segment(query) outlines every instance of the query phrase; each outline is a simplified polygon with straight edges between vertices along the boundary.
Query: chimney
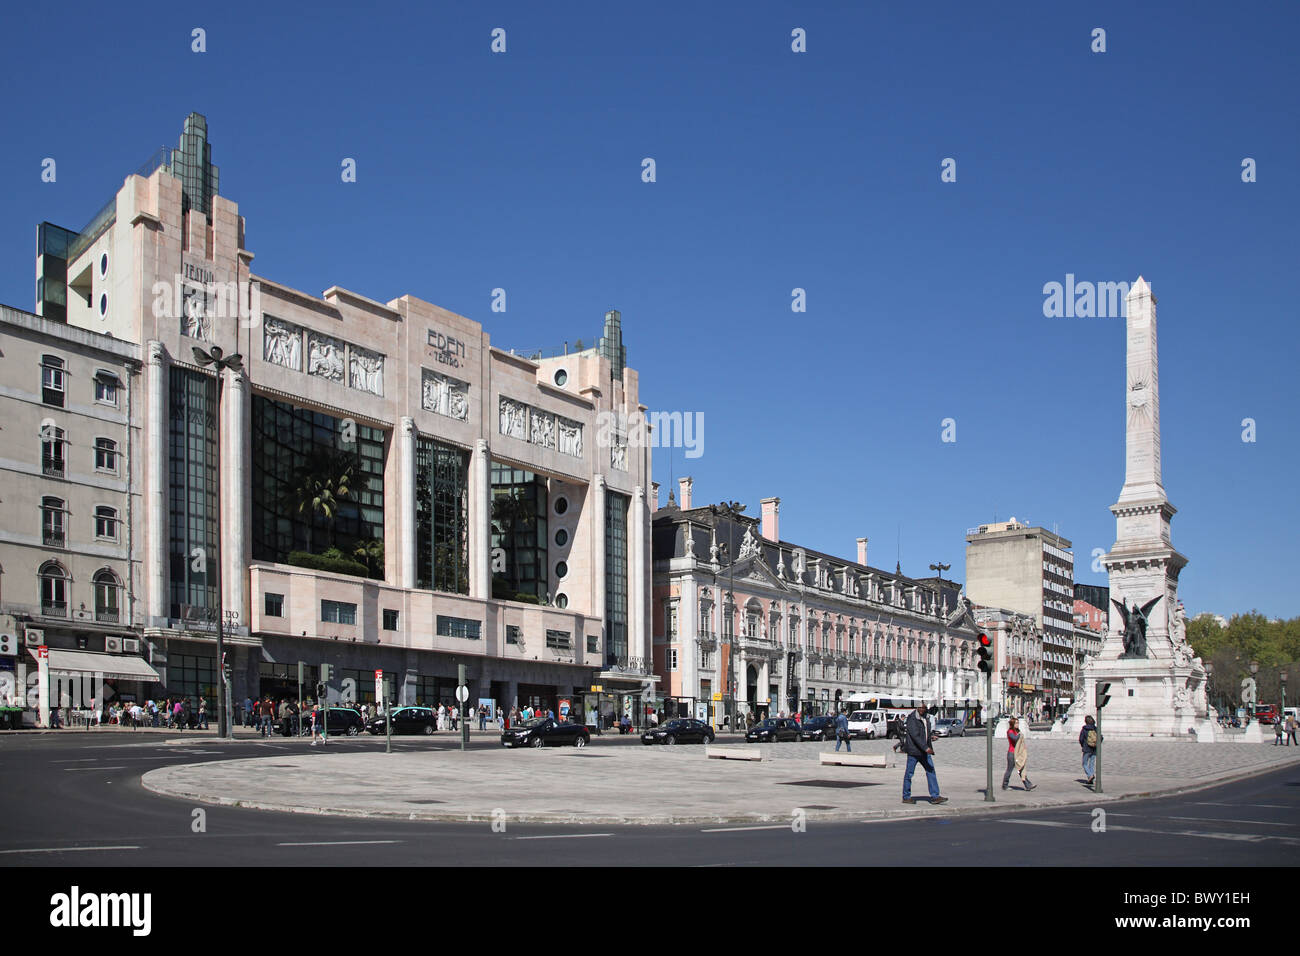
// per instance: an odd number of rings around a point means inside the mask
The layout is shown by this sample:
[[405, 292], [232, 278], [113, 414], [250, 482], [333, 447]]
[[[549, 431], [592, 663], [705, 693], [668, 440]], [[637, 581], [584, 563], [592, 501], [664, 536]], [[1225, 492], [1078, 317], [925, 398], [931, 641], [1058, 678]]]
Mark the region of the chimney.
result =
[[692, 496], [693, 478], [688, 476], [678, 479], [680, 495], [679, 496], [680, 502], [679, 507], [684, 510], [692, 508]]
[[650, 507], [651, 513], [657, 512], [659, 505], [659, 492], [660, 484], [657, 482], [651, 482], [651, 498]]
[[772, 542], [779, 542], [779, 513], [780, 497], [770, 497], [761, 499], [761, 536]]
[[857, 562], [865, 567], [868, 563], [868, 537], [859, 537], [857, 540]]

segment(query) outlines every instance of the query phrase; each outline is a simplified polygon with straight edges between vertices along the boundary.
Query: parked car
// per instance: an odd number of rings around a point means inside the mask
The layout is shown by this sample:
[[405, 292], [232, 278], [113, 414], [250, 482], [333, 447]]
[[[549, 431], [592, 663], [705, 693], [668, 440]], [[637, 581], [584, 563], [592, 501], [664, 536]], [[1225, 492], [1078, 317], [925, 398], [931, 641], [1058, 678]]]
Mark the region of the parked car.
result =
[[644, 745], [661, 744], [672, 745], [678, 743], [712, 743], [715, 735], [713, 729], [705, 722], [695, 719], [674, 719], [663, 724], [649, 729], [640, 736]]
[[[323, 729], [331, 736], [343, 735], [356, 736], [364, 729], [364, 722], [362, 716], [356, 711], [350, 708], [336, 707], [330, 707], [323, 719], [319, 713], [316, 719], [323, 720]], [[311, 711], [306, 711], [301, 716], [302, 726], [310, 734]]]
[[[421, 734], [431, 735], [436, 731], [437, 715], [428, 707], [408, 706], [396, 708], [392, 712], [392, 734], [399, 735]], [[380, 715], [370, 719], [365, 727], [371, 735], [387, 734], [386, 716]]]
[[961, 719], [955, 718], [940, 718], [935, 721], [933, 732], [933, 737], [946, 737], [957, 736], [964, 737], [964, 723]]
[[800, 723], [794, 718], [769, 718], [760, 722], [748, 731], [745, 738], [747, 742], [765, 742], [798, 741], [800, 737]]
[[833, 738], [835, 733], [835, 717], [828, 715], [821, 715], [805, 718], [800, 725], [799, 740], [824, 740]]
[[590, 732], [584, 724], [569, 721], [561, 722], [549, 717], [539, 717], [525, 721], [504, 731], [501, 735], [501, 742], [504, 747], [516, 747], [529, 746], [534, 747], [571, 745], [580, 748], [586, 746], [590, 738]]
[[878, 737], [885, 738], [888, 734], [888, 718], [886, 712], [879, 710], [858, 710], [848, 716], [848, 729], [850, 737], [856, 739], [874, 739]]

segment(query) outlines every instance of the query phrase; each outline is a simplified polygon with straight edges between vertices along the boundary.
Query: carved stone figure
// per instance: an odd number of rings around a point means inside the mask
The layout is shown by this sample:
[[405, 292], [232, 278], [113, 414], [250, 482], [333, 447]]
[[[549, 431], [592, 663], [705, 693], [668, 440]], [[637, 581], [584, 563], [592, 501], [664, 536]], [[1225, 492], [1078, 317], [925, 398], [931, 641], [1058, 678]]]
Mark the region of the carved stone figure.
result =
[[365, 391], [377, 395], [382, 395], [383, 356], [352, 345], [350, 352], [350, 384], [352, 388]]
[[1133, 658], [1146, 659], [1147, 655], [1146, 633], [1149, 613], [1163, 595], [1158, 595], [1140, 608], [1135, 604], [1130, 608], [1112, 598], [1112, 602], [1119, 610], [1123, 621], [1124, 635], [1124, 652], [1120, 659]]
[[1187, 685], [1183, 685], [1175, 692], [1174, 701], [1174, 706], [1176, 711], [1182, 711], [1191, 709], [1191, 693]]
[[580, 423], [557, 415], [558, 433], [558, 450], [562, 453], [577, 457], [581, 457], [583, 453], [582, 442], [582, 427]]
[[525, 424], [527, 406], [523, 404], [501, 396], [499, 410], [500, 423], [499, 428], [500, 434], [526, 441]]
[[[715, 566], [719, 564], [719, 547], [717, 542], [716, 527], [711, 530], [710, 557], [710, 562]], [[670, 499], [672, 495], [670, 490]]]
[[684, 542], [685, 546], [684, 557], [695, 558], [693, 534], [693, 528], [688, 521], [684, 534]]
[[344, 376], [344, 363], [341, 343], [335, 338], [314, 333], [309, 333], [308, 354], [308, 373], [341, 382]]
[[423, 373], [422, 386], [422, 407], [441, 415], [465, 421], [468, 415], [468, 384], [426, 369]]
[[185, 285], [183, 293], [182, 333], [186, 336], [204, 341], [211, 341], [210, 322], [206, 312], [206, 291], [200, 286]]
[[297, 371], [302, 370], [302, 335], [299, 327], [277, 319], [266, 317], [263, 324], [264, 332], [264, 360]]
[[621, 443], [615, 438], [614, 442], [611, 446], [611, 467], [623, 471], [628, 471], [627, 458], [627, 443]]
[[751, 527], [747, 527], [742, 541], [738, 560], [741, 560], [758, 555], [759, 548]]
[[532, 444], [545, 448], [556, 448], [556, 427], [555, 416], [550, 413], [533, 409], [530, 419], [531, 431], [530, 440]]

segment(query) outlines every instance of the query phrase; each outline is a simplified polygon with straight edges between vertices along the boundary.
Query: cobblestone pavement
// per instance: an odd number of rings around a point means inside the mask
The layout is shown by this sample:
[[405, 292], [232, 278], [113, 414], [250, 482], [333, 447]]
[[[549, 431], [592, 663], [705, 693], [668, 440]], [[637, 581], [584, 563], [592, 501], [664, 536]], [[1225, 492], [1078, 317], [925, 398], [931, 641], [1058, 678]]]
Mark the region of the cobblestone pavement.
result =
[[[885, 769], [820, 766], [817, 754], [834, 748], [826, 743], [759, 745], [766, 758], [761, 762], [706, 760], [703, 746], [650, 747], [606, 746], [521, 751], [432, 749], [394, 753], [319, 751], [176, 766], [155, 770], [142, 777], [146, 789], [186, 800], [299, 812], [416, 819], [577, 823], [634, 823], [789, 822], [797, 808], [810, 820], [871, 818], [978, 812], [996, 809], [1094, 804], [1123, 797], [1181, 790], [1300, 760], [1300, 750], [1261, 745], [1152, 742], [1113, 745], [1104, 754], [1104, 796], [1083, 785], [1078, 744], [1040, 739], [1030, 741], [1029, 773], [1037, 788], [1026, 793], [1016, 778], [1012, 791], [995, 790], [996, 804], [985, 803], [985, 742], [981, 737], [936, 742], [936, 765], [941, 791], [950, 801], [941, 807], [929, 806], [923, 771], [914, 778], [913, 795], [923, 799], [913, 807], [900, 803], [904, 758]], [[855, 742], [854, 753], [891, 753], [892, 742]], [[1005, 750], [995, 749], [995, 788], [1000, 782]]]

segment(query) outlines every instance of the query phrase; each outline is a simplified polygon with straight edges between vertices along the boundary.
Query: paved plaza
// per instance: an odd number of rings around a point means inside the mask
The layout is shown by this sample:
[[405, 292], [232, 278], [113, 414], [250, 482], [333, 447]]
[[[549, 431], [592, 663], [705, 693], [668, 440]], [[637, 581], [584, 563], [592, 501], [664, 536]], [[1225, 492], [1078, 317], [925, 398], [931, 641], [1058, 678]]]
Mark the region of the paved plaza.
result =
[[[1124, 797], [1177, 792], [1237, 778], [1300, 760], [1300, 749], [1256, 744], [1204, 744], [1156, 741], [1114, 744], [1103, 754], [1103, 795], [1085, 787], [1077, 743], [1031, 738], [1029, 774], [1037, 789], [1027, 793], [1014, 775], [1011, 791], [995, 790], [996, 804], [985, 803], [985, 741], [979, 737], [937, 742], [936, 765], [945, 806], [929, 806], [924, 773], [918, 769], [911, 792], [920, 799], [914, 807], [900, 803], [905, 759], [897, 754], [887, 769], [819, 765], [818, 752], [834, 750], [830, 743], [750, 745], [765, 755], [761, 762], [706, 759], [703, 746], [603, 746], [598, 739], [585, 749], [459, 751], [451, 741], [425, 750], [389, 754], [349, 751], [344, 741], [325, 751], [296, 741], [302, 751], [272, 758], [226, 760], [158, 769], [143, 775], [144, 787], [161, 794], [199, 802], [306, 813], [416, 820], [546, 822], [573, 824], [789, 823], [798, 809], [808, 821], [963, 814], [1013, 808], [1094, 805]], [[854, 753], [892, 754], [892, 743], [865, 740], [854, 744]], [[1005, 742], [995, 741], [995, 788], [999, 787], [1005, 763]]]

